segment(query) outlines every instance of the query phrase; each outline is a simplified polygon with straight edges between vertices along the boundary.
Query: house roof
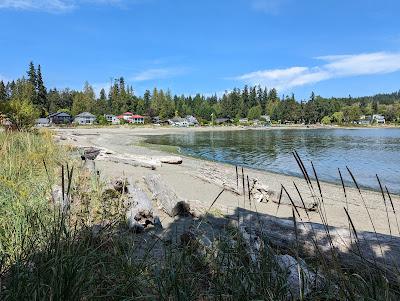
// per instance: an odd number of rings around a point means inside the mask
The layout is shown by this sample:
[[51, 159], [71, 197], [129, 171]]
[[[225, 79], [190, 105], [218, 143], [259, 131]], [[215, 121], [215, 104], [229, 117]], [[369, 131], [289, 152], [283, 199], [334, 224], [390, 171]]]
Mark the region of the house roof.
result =
[[133, 113], [128, 111], [128, 112], [123, 113], [122, 115], [133, 115]]
[[139, 119], [140, 118], [144, 118], [144, 116], [138, 115], [132, 115], [131, 118], [134, 118]]
[[79, 114], [75, 117], [82, 117], [91, 118], [95, 118], [95, 115], [92, 114], [88, 112], [83, 112]]
[[71, 117], [71, 115], [67, 113], [63, 112], [57, 112], [55, 113], [49, 114], [48, 116], [49, 118], [54, 117]]

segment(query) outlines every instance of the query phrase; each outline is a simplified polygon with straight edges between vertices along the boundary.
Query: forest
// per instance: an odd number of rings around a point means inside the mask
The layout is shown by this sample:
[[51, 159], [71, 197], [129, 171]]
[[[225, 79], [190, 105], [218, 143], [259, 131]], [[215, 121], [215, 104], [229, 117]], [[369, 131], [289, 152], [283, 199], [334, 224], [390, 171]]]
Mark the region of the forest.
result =
[[179, 116], [194, 115], [203, 123], [209, 122], [212, 117], [228, 117], [233, 119], [246, 118], [250, 120], [258, 119], [263, 115], [269, 115], [272, 121], [278, 123], [286, 122], [312, 124], [320, 122], [326, 124], [332, 123], [341, 124], [356, 121], [363, 115], [383, 114], [387, 122], [398, 122], [400, 118], [400, 91], [386, 94], [379, 94], [372, 96], [358, 97], [326, 98], [316, 95], [312, 92], [309, 99], [303, 100], [296, 99], [294, 94], [288, 95], [279, 95], [274, 87], [246, 86], [227, 91], [221, 96], [205, 96], [200, 93], [193, 95], [177, 95], [168, 90], [158, 89], [146, 90], [143, 95], [136, 95], [133, 87], [125, 82], [123, 77], [117, 78], [110, 87], [108, 94], [103, 88], [97, 96], [92, 86], [86, 81], [82, 90], [47, 88], [42, 77], [42, 70], [40, 64], [36, 67], [32, 61], [25, 75], [19, 79], [7, 82], [0, 81], [0, 112], [7, 115], [13, 122], [18, 123], [25, 119], [33, 120], [39, 117], [44, 117], [51, 113], [62, 111], [67, 112], [74, 116], [85, 111], [101, 116], [105, 114], [119, 114], [126, 111], [130, 111], [150, 117], [157, 116], [164, 118]]

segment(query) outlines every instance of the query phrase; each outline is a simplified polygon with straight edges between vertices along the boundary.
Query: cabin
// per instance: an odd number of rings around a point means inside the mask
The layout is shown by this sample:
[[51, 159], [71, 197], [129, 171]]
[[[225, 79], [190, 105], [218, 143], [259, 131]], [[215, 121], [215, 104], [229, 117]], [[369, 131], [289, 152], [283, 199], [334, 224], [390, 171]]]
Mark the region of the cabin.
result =
[[168, 120], [169, 124], [173, 126], [180, 127], [188, 127], [189, 125], [188, 121], [184, 118], [179, 117], [175, 117], [173, 118]]
[[385, 124], [385, 117], [382, 115], [378, 114], [374, 114], [372, 117], [373, 122], [376, 122], [378, 124]]
[[248, 118], [241, 118], [240, 120], [239, 118], [239, 123], [240, 123], [244, 124], [249, 122]]
[[270, 124], [271, 123], [271, 119], [269, 115], [262, 115], [261, 114], [260, 119], [265, 121], [265, 122]]
[[67, 124], [71, 123], [72, 119], [72, 116], [69, 114], [65, 112], [58, 112], [50, 114], [49, 114], [47, 118], [49, 119], [51, 125], [52, 124]]
[[46, 127], [50, 126], [50, 120], [47, 118], [39, 118], [35, 120], [35, 126], [38, 127]]
[[198, 126], [199, 124], [198, 120], [193, 116], [191, 115], [187, 115], [185, 118], [188, 123], [189, 126]]
[[96, 121], [96, 116], [88, 112], [84, 112], [77, 115], [74, 120], [74, 123], [82, 125], [91, 125], [95, 123]]
[[104, 116], [107, 121], [108, 122], [114, 125], [120, 124], [120, 120], [117, 116], [110, 114], [105, 114]]

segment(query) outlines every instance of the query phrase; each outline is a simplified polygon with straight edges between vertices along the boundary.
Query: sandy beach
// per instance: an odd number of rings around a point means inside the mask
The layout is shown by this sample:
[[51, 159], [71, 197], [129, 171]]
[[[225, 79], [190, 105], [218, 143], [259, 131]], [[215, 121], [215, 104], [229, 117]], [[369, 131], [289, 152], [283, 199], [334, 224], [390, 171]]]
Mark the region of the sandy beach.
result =
[[[214, 169], [225, 174], [236, 182], [235, 166], [192, 158], [179, 154], [183, 159], [182, 164], [162, 164], [154, 170], [144, 167], [134, 166], [102, 160], [96, 160], [96, 166], [105, 179], [110, 179], [122, 176], [132, 177], [146, 191], [143, 176], [152, 173], [160, 174], [162, 179], [174, 189], [181, 198], [189, 200], [196, 200], [207, 208], [221, 191], [221, 186], [204, 180], [196, 176], [200, 170]], [[144, 136], [182, 133], [193, 131], [241, 130], [244, 128], [230, 127], [202, 128], [126, 127], [116, 127], [114, 128], [68, 128], [55, 130], [58, 135], [63, 137], [62, 143], [77, 146], [91, 146], [105, 148], [117, 154], [127, 154], [137, 156], [153, 158], [171, 155], [160, 148], [143, 146]], [[321, 187], [327, 218], [329, 225], [337, 227], [348, 227], [349, 223], [343, 208], [347, 207], [356, 228], [360, 231], [373, 231], [373, 229], [363, 202], [363, 197], [373, 220], [377, 232], [386, 234], [390, 232], [387, 219], [389, 215], [392, 235], [399, 236], [396, 220], [390, 205], [387, 199], [388, 215], [380, 192], [361, 190], [362, 198], [355, 187], [346, 187], [347, 195], [347, 203], [341, 186], [329, 183], [322, 183]], [[278, 207], [277, 203], [267, 202], [251, 204], [241, 196], [226, 190], [219, 198], [213, 207], [231, 214], [238, 206], [248, 209], [281, 217], [288, 218], [292, 217], [292, 207], [286, 202]], [[270, 172], [249, 169], [245, 169], [245, 175], [256, 178], [278, 196], [283, 184], [292, 198], [298, 200], [299, 196], [295, 189], [293, 182], [297, 185], [305, 201], [312, 201], [312, 195], [304, 179]], [[320, 215], [316, 212], [309, 212], [310, 221], [321, 223]], [[392, 198], [396, 211], [400, 211], [399, 196], [393, 194]], [[303, 219], [308, 220], [305, 210], [300, 210]], [[316, 182], [314, 186], [319, 195]]]

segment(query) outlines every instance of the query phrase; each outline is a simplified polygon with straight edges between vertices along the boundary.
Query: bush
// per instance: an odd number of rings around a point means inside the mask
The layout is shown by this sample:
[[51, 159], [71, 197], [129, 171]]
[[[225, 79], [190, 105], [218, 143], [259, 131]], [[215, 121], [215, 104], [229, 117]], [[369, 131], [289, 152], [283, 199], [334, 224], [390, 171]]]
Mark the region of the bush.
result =
[[331, 124], [331, 118], [330, 116], [326, 116], [322, 118], [321, 122], [322, 124], [327, 125]]
[[35, 119], [39, 118], [40, 114], [39, 110], [35, 108], [31, 101], [24, 99], [14, 99], [9, 102], [7, 110], [8, 116], [11, 122], [16, 126], [18, 130], [23, 130], [30, 129], [35, 123]]

